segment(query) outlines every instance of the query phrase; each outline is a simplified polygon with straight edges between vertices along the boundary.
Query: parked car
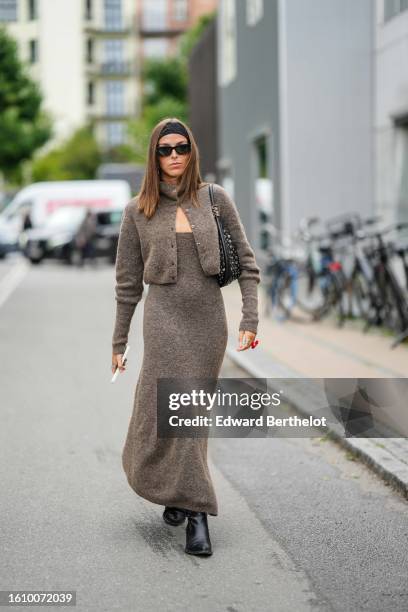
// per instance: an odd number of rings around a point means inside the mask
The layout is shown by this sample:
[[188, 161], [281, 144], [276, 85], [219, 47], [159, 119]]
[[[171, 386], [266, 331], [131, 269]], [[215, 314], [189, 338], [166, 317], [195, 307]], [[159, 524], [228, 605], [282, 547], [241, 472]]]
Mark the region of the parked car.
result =
[[[45, 259], [51, 259], [60, 260], [65, 263], [72, 264], [81, 263], [82, 251], [77, 241], [78, 234], [88, 209], [84, 207], [74, 207], [66, 206], [59, 209], [39, 228], [34, 228], [23, 231], [20, 237], [20, 247], [24, 255], [34, 264], [38, 264]], [[115, 262], [121, 220], [123, 209], [95, 213], [96, 221], [95, 235], [93, 240], [95, 257], [107, 257], [110, 263]]]
[[108, 256], [109, 261], [114, 264], [116, 260], [117, 249], [119, 236], [120, 226], [123, 213], [123, 209], [111, 210], [113, 211], [100, 212], [96, 214], [97, 224], [95, 243], [96, 256]]
[[21, 233], [19, 239], [19, 245], [22, 252], [33, 264], [37, 264], [48, 258], [59, 259], [69, 263], [75, 263], [79, 250], [76, 244], [76, 236], [86, 214], [86, 207], [76, 207], [66, 206], [59, 209], [46, 220], [41, 227], [28, 229]]
[[123, 180], [81, 180], [77, 181], [56, 181], [35, 183], [26, 187], [19, 191], [0, 214], [0, 255], [11, 251], [18, 250], [20, 245], [19, 236], [30, 224], [33, 229], [42, 227], [47, 219], [59, 209], [66, 206], [84, 208], [89, 208], [96, 213], [123, 210], [126, 204], [131, 198], [131, 191], [128, 183]]
[[8, 247], [9, 242], [8, 241], [8, 235], [4, 228], [0, 225], [0, 259], [3, 259], [10, 250]]

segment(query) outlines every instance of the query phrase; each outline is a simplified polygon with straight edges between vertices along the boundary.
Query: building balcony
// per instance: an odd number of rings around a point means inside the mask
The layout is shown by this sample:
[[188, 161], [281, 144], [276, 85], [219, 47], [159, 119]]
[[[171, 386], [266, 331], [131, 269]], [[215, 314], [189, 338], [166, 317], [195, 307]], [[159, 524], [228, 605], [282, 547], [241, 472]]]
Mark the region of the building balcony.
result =
[[101, 123], [110, 122], [119, 122], [121, 121], [126, 122], [133, 117], [134, 117], [134, 113], [127, 112], [123, 111], [122, 113], [114, 113], [103, 110], [99, 108], [94, 108], [88, 105], [87, 112], [88, 118]]
[[123, 61], [113, 60], [108, 62], [96, 63], [91, 63], [87, 64], [87, 71], [88, 75], [92, 75], [98, 77], [109, 77], [113, 76], [124, 77], [130, 76], [135, 74], [135, 66], [133, 62], [129, 61]]
[[134, 24], [128, 21], [121, 24], [109, 26], [105, 25], [101, 25], [94, 23], [86, 23], [84, 26], [84, 31], [89, 35], [101, 37], [124, 37], [129, 36], [134, 34], [136, 30]]
[[186, 28], [182, 28], [170, 27], [166, 26], [160, 27], [152, 25], [140, 23], [138, 30], [139, 36], [144, 38], [155, 37], [176, 37], [184, 33]]

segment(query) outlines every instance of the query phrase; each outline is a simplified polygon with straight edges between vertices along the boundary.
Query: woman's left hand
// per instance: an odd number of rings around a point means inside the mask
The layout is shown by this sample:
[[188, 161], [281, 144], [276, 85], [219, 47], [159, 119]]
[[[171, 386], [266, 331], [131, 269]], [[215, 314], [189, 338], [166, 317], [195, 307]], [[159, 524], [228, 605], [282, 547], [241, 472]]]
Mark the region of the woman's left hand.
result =
[[236, 349], [239, 351], [246, 350], [250, 348], [251, 344], [257, 335], [253, 333], [253, 332], [240, 330], [239, 333], [239, 348]]

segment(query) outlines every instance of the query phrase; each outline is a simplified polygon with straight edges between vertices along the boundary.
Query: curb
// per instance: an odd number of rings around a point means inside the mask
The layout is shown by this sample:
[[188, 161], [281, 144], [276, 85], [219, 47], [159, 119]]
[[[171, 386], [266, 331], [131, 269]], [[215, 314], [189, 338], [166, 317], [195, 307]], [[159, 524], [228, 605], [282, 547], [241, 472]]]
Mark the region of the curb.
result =
[[[408, 500], [408, 438], [370, 438], [344, 437], [344, 431], [330, 422], [330, 426], [315, 427], [322, 430], [333, 440], [352, 453], [363, 462], [404, 497]], [[235, 342], [229, 340], [227, 345], [226, 354], [232, 361], [248, 373], [250, 377], [268, 379], [273, 387], [273, 379], [288, 378], [305, 378], [302, 374], [274, 360], [264, 351], [257, 346], [257, 350], [237, 351]], [[313, 415], [313, 389], [311, 386], [310, 393], [297, 394], [296, 389], [289, 389], [286, 402], [302, 416], [308, 416]], [[277, 381], [276, 390], [280, 387]]]

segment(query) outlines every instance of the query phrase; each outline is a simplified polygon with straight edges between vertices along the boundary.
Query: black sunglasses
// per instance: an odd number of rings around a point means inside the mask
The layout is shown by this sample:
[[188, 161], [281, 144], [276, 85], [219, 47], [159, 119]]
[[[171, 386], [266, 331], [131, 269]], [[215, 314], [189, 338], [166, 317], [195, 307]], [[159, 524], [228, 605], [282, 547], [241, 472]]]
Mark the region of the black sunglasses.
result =
[[184, 155], [188, 154], [191, 150], [191, 143], [182, 143], [184, 144], [179, 144], [175, 146], [165, 145], [161, 145], [156, 148], [157, 152], [159, 156], [166, 157], [171, 156], [173, 149], [180, 155]]

